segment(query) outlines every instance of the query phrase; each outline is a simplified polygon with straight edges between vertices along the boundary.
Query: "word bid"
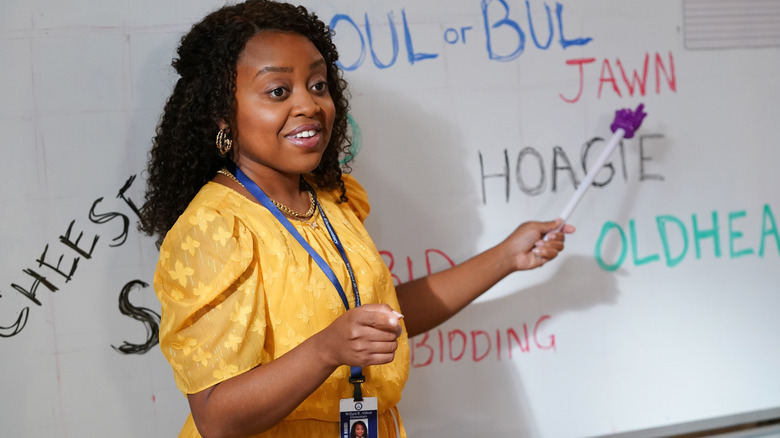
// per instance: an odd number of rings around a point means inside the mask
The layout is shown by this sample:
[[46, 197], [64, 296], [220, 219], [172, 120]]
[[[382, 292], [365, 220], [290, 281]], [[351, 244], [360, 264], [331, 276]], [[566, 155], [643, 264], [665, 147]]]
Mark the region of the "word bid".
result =
[[[392, 252], [383, 249], [380, 253], [387, 266], [390, 271], [395, 285], [397, 286], [406, 281], [411, 281], [417, 278], [414, 274], [414, 265], [411, 257], [407, 256], [405, 259], [406, 263], [406, 269], [403, 281], [397, 272], [403, 267], [397, 267], [395, 257]], [[449, 264], [444, 268], [455, 267], [455, 262], [449, 256], [442, 251], [437, 249], [427, 249], [424, 254], [426, 270], [426, 274], [430, 275], [435, 272], [434, 265], [434, 259], [441, 259], [444, 263]]]

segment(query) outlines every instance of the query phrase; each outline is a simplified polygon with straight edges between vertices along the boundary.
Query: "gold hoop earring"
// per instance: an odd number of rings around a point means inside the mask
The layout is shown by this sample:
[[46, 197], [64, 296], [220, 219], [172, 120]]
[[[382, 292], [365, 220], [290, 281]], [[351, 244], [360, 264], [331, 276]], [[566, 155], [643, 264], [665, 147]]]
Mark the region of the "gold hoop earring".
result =
[[225, 155], [231, 150], [232, 146], [232, 140], [228, 136], [227, 130], [220, 129], [216, 137], [216, 145], [221, 155]]

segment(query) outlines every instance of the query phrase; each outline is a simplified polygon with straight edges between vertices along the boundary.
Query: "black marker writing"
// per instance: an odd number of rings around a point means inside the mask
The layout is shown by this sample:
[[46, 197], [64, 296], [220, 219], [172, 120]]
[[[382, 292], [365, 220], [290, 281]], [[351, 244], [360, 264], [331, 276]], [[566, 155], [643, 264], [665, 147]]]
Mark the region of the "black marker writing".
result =
[[147, 308], [133, 306], [129, 300], [129, 292], [138, 286], [145, 288], [150, 285], [140, 280], [133, 280], [125, 285], [119, 295], [119, 309], [122, 314], [144, 323], [147, 335], [146, 340], [143, 344], [135, 344], [124, 341], [120, 347], [112, 346], [115, 350], [124, 354], [141, 354], [145, 353], [158, 344], [159, 325], [161, 318], [159, 314]]

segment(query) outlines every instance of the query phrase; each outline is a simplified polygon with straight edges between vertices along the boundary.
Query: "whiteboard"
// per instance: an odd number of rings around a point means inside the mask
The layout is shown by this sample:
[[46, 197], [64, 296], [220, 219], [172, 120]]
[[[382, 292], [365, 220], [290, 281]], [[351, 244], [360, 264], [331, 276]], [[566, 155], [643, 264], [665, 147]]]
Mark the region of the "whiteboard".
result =
[[[644, 104], [649, 114], [635, 138], [624, 140], [569, 221], [578, 227], [560, 258], [539, 270], [513, 274], [444, 325], [412, 339], [412, 371], [400, 408], [410, 436], [482, 436], [489, 433], [528, 437], [660, 436], [780, 416], [780, 354], [774, 334], [780, 332], [780, 253], [778, 179], [774, 171], [780, 155], [776, 102], [780, 96], [780, 46], [771, 21], [780, 1], [744, 1], [725, 8], [707, 0], [557, 2], [494, 0], [305, 2], [333, 27], [352, 95], [351, 115], [359, 141], [353, 173], [368, 191], [373, 207], [366, 224], [398, 282], [446, 268], [498, 243], [521, 222], [558, 216], [607, 139], [615, 110]], [[0, 422], [3, 436], [175, 436], [187, 414], [186, 400], [174, 386], [171, 371], [154, 343], [157, 302], [150, 286], [157, 255], [152, 240], [136, 231], [136, 209], [142, 202], [146, 156], [162, 106], [175, 80], [169, 65], [179, 38], [196, 21], [220, 4], [213, 1], [4, 1], [0, 18], [0, 97], [0, 131], [6, 135], [1, 189], [0, 316]], [[771, 22], [760, 31], [749, 17]]]

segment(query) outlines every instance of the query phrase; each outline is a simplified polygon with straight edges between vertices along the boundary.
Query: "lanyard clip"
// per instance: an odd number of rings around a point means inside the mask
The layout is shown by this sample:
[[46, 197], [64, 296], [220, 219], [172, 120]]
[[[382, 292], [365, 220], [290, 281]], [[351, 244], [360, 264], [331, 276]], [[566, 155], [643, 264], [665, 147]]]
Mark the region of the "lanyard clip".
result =
[[362, 367], [351, 367], [351, 375], [349, 379], [349, 382], [354, 385], [354, 389], [353, 396], [354, 401], [363, 401], [362, 391], [361, 384], [365, 382], [365, 377], [362, 373]]

